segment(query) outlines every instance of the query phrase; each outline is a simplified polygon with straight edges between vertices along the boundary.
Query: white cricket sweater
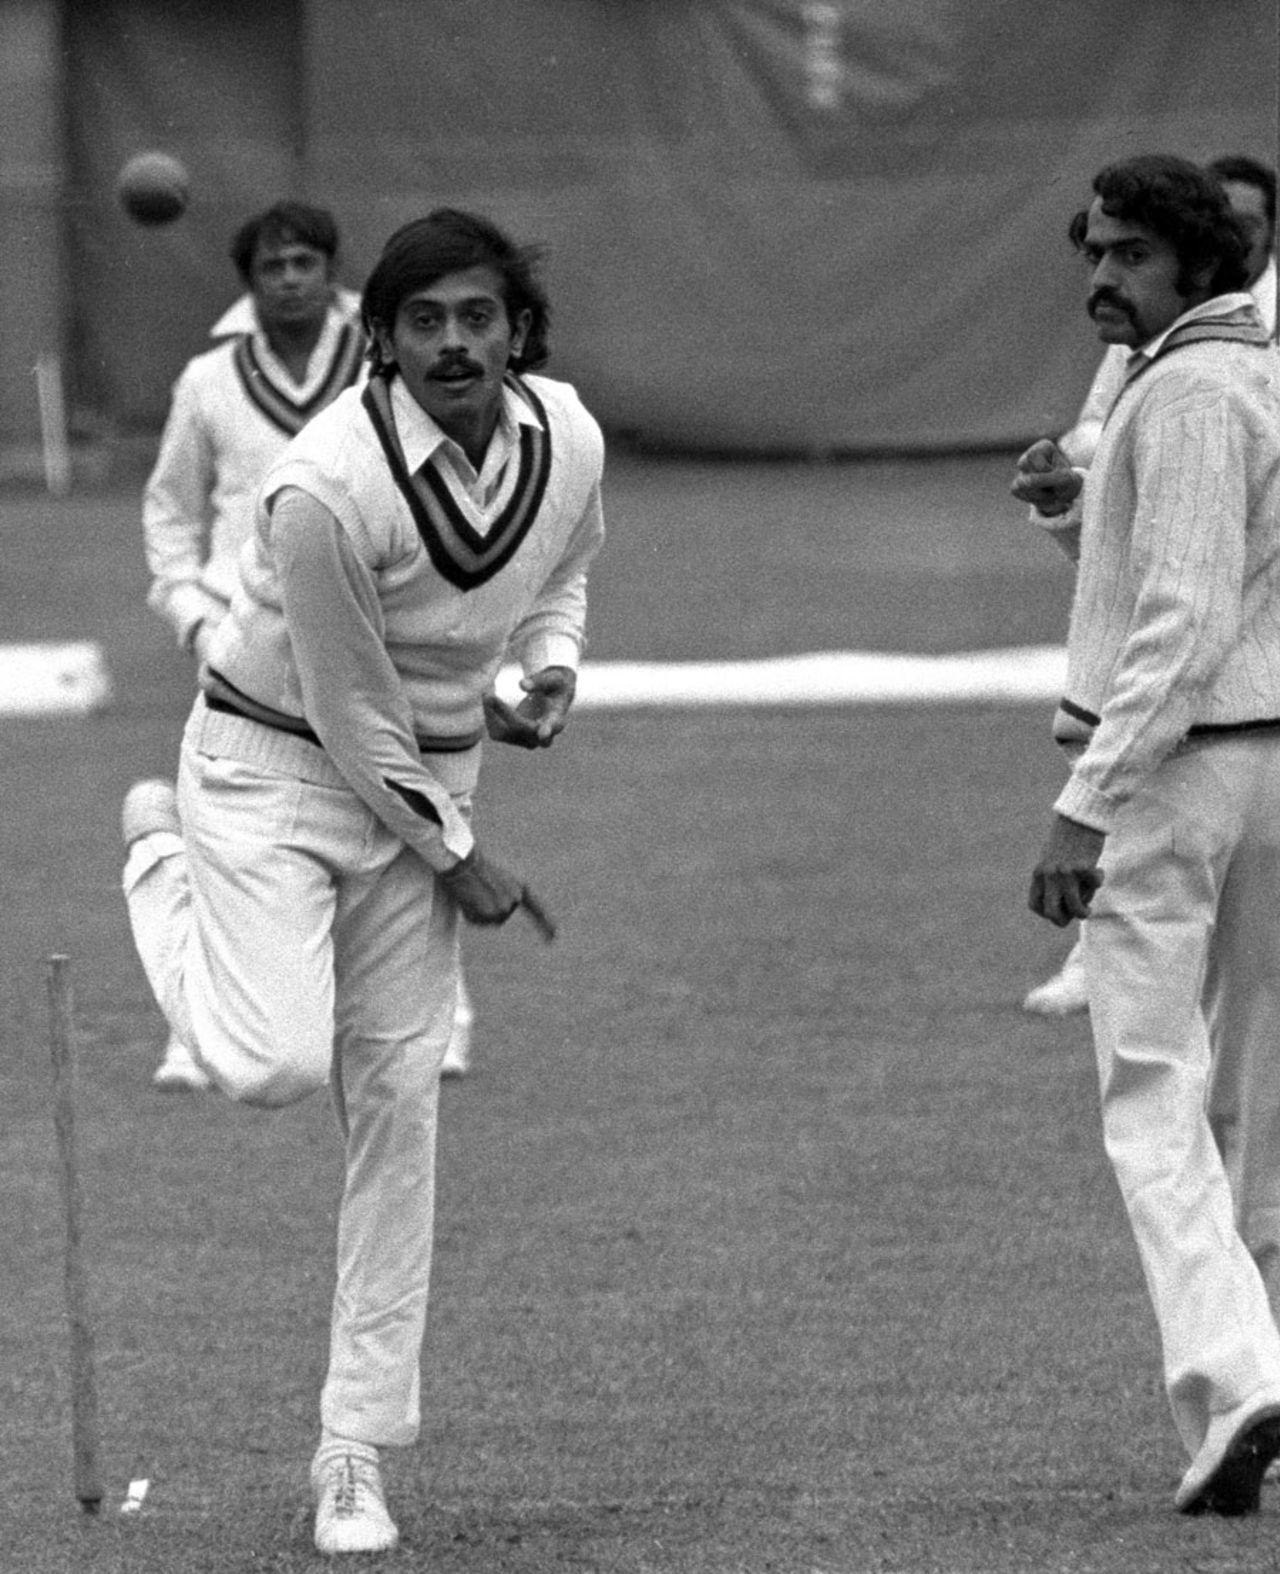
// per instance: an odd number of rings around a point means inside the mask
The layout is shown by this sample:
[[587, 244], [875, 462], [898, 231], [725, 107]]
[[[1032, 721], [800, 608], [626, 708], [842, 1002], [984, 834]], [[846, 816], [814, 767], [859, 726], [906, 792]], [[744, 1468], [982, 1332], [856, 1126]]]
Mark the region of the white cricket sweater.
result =
[[[1067, 691], [1053, 724], [1059, 742], [1083, 749], [1055, 806], [1062, 815], [1106, 832], [1127, 799], [1192, 730], [1235, 729], [1280, 721], [1280, 358], [1273, 346], [1211, 339], [1176, 345], [1177, 324], [1154, 348], [1154, 359], [1125, 387], [1106, 424], [1083, 488], [1077, 584], [1069, 627]], [[1183, 326], [1239, 304], [1241, 297], [1222, 297], [1178, 319]]]
[[261, 489], [254, 537], [243, 553], [230, 612], [218, 629], [201, 682], [211, 704], [246, 699], [279, 724], [307, 727], [351, 788], [403, 839], [439, 868], [468, 852], [472, 838], [449, 796], [464, 797], [475, 783], [483, 728], [482, 701], [509, 650], [529, 674], [551, 665], [577, 666], [584, 636], [587, 568], [604, 538], [600, 495], [604, 443], [598, 426], [566, 383], [531, 375], [522, 384], [534, 402], [508, 386], [495, 440], [509, 455], [506, 465], [483, 467], [495, 480], [488, 497], [467, 484], [441, 431], [394, 378], [390, 389], [395, 433], [407, 462], [436, 488], [434, 512], [415, 511], [393, 473], [364, 389], [350, 389], [316, 417], [292, 443]]
[[357, 331], [360, 298], [347, 291], [338, 291], [302, 383], [295, 384], [273, 353], [253, 314], [252, 301], [243, 297], [210, 331], [222, 342], [190, 360], [177, 380], [158, 452], [143, 497], [144, 544], [150, 574], [149, 605], [171, 625], [181, 646], [188, 644], [198, 622], [218, 622], [226, 611], [235, 584], [237, 554], [252, 532], [256, 492], [265, 474], [281, 456], [295, 432], [276, 422], [249, 396], [237, 364], [237, 346], [246, 338], [253, 348], [257, 373], [266, 389], [301, 413], [332, 384], [338, 358], [348, 351], [342, 335]]

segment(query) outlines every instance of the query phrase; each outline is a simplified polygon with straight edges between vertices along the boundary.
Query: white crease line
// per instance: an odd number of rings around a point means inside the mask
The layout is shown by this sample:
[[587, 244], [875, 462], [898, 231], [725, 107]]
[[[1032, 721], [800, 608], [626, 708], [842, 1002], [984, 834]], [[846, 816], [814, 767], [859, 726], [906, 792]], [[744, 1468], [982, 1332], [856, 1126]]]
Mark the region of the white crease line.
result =
[[[802, 706], [951, 701], [1045, 702], [1060, 698], [1066, 683], [1066, 652], [1062, 646], [1037, 646], [939, 656], [848, 651], [735, 662], [585, 662], [579, 676], [575, 707], [600, 709], [657, 706], [793, 705]], [[518, 669], [508, 665], [498, 677], [498, 692], [510, 700], [520, 698]]]
[[[1065, 649], [1057, 646], [1038, 646], [937, 656], [850, 651], [835, 651], [748, 661], [720, 662], [585, 662], [579, 677], [576, 706], [585, 709], [723, 706], [793, 706], [990, 701], [1016, 703], [1053, 701], [1063, 693], [1066, 671]], [[112, 684], [101, 649], [91, 641], [56, 644], [0, 645], [0, 715], [88, 714], [112, 703]], [[512, 700], [519, 699], [518, 669], [507, 665], [499, 676], [498, 691]]]
[[0, 644], [0, 716], [85, 714], [107, 707], [112, 697], [112, 684], [102, 651], [95, 642], [84, 641], [60, 643]]

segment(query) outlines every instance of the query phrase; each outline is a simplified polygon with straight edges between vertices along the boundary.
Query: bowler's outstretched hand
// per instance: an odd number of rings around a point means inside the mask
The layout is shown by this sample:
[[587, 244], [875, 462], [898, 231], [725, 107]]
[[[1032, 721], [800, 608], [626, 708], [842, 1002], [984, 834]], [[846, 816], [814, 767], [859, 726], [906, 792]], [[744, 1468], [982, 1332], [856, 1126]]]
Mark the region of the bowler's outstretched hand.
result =
[[520, 879], [483, 854], [477, 846], [456, 865], [441, 875], [441, 880], [454, 898], [465, 920], [475, 925], [494, 926], [504, 924], [521, 903], [524, 887]]
[[1067, 512], [1083, 485], [1082, 478], [1056, 443], [1046, 438], [1033, 443], [1018, 459], [1016, 473], [1010, 488], [1015, 498], [1034, 507], [1042, 514], [1052, 517]]
[[465, 920], [478, 926], [496, 926], [505, 923], [518, 908], [524, 908], [548, 944], [555, 938], [556, 926], [545, 908], [524, 882], [485, 855], [476, 846], [466, 857], [440, 877], [456, 902]]
[[1032, 911], [1059, 927], [1064, 927], [1073, 920], [1088, 918], [1093, 896], [1103, 882], [1103, 873], [1098, 867], [1106, 834], [1060, 815], [1055, 815], [1049, 836], [1033, 873], [1028, 903]]
[[496, 741], [530, 749], [549, 747], [555, 737], [563, 730], [576, 690], [576, 673], [568, 667], [550, 666], [520, 681], [526, 697], [513, 707], [493, 693], [486, 695], [483, 702], [488, 736]]

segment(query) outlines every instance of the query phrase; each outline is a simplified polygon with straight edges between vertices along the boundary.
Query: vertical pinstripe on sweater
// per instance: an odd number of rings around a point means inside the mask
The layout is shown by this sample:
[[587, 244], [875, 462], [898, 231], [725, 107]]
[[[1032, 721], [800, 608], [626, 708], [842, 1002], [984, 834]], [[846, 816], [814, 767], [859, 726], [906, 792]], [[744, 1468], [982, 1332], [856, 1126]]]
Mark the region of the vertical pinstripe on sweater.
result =
[[1058, 741], [1086, 745], [1056, 806], [1059, 813], [1103, 831], [1148, 774], [1194, 729], [1280, 721], [1280, 355], [1271, 345], [1209, 339], [1165, 347], [1120, 396], [1107, 422], [1085, 484], [1076, 593], [1070, 622], [1067, 693], [1053, 725]]

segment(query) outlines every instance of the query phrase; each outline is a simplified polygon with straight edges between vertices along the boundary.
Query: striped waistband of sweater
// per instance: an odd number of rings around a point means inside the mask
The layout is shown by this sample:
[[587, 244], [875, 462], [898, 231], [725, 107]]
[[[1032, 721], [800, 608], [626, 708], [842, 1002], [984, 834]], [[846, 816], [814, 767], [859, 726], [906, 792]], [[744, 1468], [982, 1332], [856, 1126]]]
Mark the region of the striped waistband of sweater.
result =
[[[205, 702], [210, 710], [244, 717], [267, 727], [297, 736], [318, 747], [323, 748], [322, 741], [303, 717], [296, 717], [267, 706], [245, 694], [212, 668], [206, 668], [203, 680]], [[463, 735], [418, 734], [415, 740], [422, 754], [462, 753], [473, 748], [482, 741], [485, 733], [482, 725]]]
[[[1059, 701], [1054, 730], [1055, 741], [1068, 748], [1077, 749], [1088, 742], [1088, 735], [1101, 721], [1100, 716], [1064, 697]], [[1183, 736], [1188, 740], [1229, 737], [1280, 729], [1280, 717], [1258, 717], [1231, 721], [1194, 723]]]

